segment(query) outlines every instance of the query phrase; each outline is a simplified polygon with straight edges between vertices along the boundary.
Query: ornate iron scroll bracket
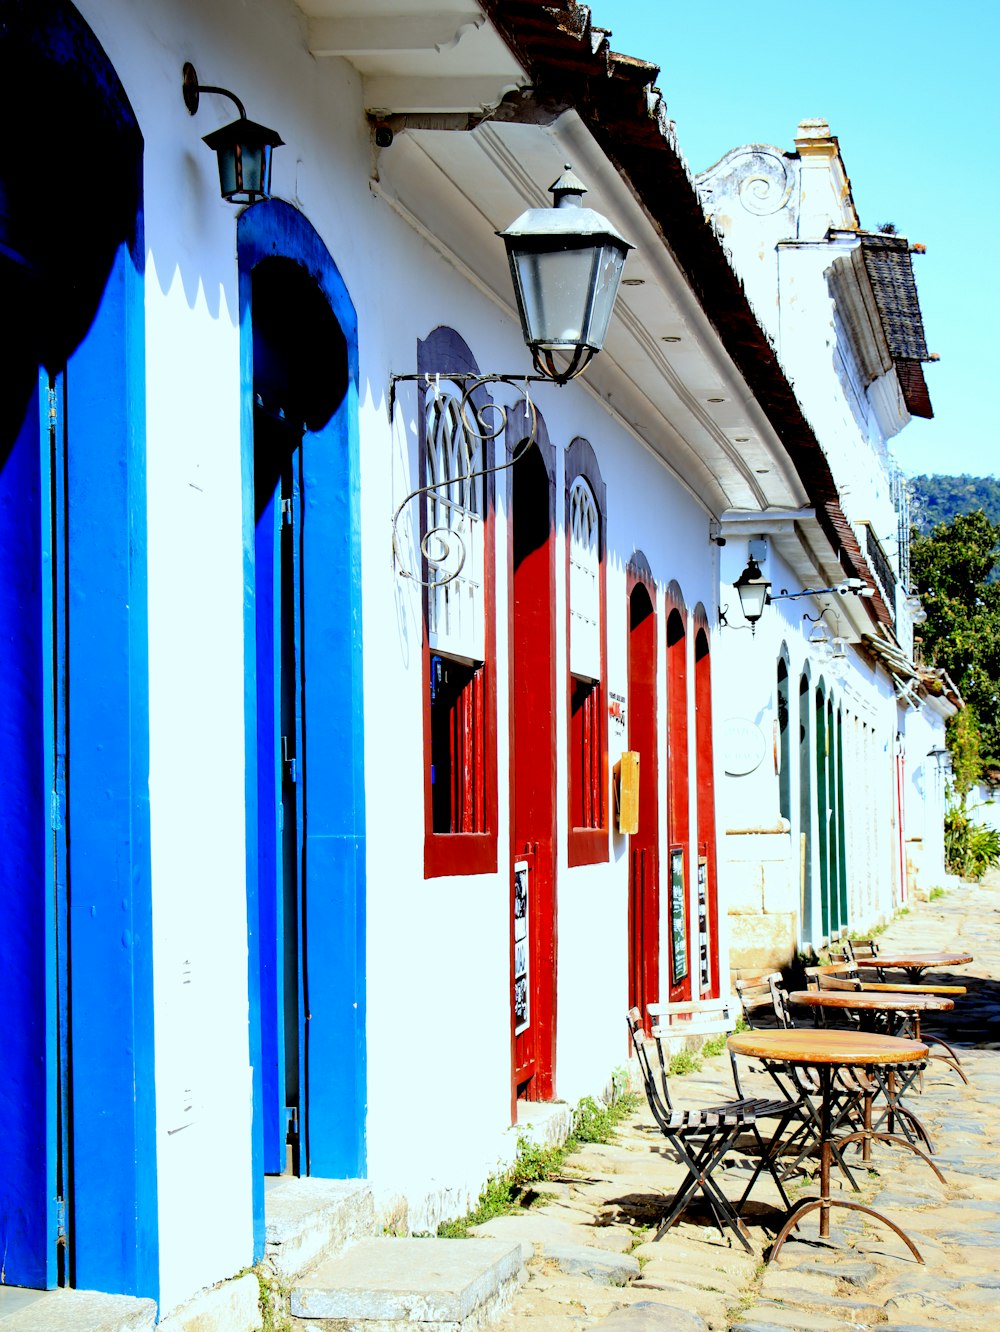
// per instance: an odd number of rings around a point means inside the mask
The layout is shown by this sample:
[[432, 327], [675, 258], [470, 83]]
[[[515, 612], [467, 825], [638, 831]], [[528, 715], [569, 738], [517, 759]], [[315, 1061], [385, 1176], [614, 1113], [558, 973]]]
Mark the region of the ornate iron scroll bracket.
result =
[[502, 463], [448, 477], [413, 490], [397, 505], [392, 518], [393, 563], [399, 577], [431, 589], [443, 587], [461, 574], [468, 554], [461, 531], [454, 527], [440, 524], [428, 528], [420, 538], [420, 555], [430, 575], [425, 578], [411, 568], [404, 554], [399, 528], [400, 518], [412, 502], [435, 492], [445, 492], [450, 488], [509, 469], [531, 449], [537, 438], [537, 412], [527, 387], [533, 382], [553, 383], [544, 375], [507, 376], [498, 374], [477, 375], [454, 373], [411, 373], [391, 376], [388, 402], [390, 422], [394, 419], [397, 383], [416, 382], [437, 396], [441, 396], [441, 383], [451, 383], [457, 390], [458, 411], [463, 428], [469, 437], [486, 443], [499, 437], [507, 426], [513, 406], [487, 401], [480, 404], [474, 399], [477, 392], [488, 385], [502, 383], [518, 392], [526, 410], [527, 429], [514, 454]]

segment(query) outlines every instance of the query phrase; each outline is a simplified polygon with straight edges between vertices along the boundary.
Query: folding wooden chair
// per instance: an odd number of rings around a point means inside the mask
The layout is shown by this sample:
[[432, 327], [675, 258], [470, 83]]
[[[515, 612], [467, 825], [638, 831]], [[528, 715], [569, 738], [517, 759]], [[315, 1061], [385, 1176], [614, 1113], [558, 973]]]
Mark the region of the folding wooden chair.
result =
[[[796, 1110], [793, 1102], [763, 1098], [744, 1098], [696, 1109], [681, 1109], [674, 1104], [669, 1085], [669, 1052], [664, 1048], [668, 1038], [709, 1035], [733, 1029], [726, 1001], [695, 1001], [687, 1003], [650, 1006], [650, 1014], [659, 1020], [649, 1036], [644, 1032], [641, 1012], [635, 1007], [628, 1012], [628, 1024], [642, 1073], [648, 1103], [659, 1128], [687, 1174], [674, 1195], [654, 1238], [660, 1239], [678, 1219], [697, 1192], [701, 1192], [721, 1232], [730, 1227], [748, 1252], [753, 1251], [749, 1235], [739, 1215], [762, 1170], [769, 1170], [785, 1206], [790, 1205], [773, 1158], [781, 1135]], [[757, 1146], [758, 1161], [747, 1187], [735, 1208], [712, 1176], [739, 1135], [749, 1131]], [[769, 1142], [765, 1143], [757, 1124], [757, 1118], [776, 1118], [779, 1122]]]

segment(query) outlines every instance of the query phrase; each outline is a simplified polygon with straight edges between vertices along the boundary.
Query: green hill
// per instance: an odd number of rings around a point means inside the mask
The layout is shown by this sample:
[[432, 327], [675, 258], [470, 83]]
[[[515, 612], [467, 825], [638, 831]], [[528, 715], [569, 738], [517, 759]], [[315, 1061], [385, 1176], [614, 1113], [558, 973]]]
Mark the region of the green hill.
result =
[[995, 477], [975, 477], [967, 474], [957, 475], [917, 475], [908, 481], [912, 523], [920, 533], [927, 536], [937, 524], [950, 522], [955, 516], [982, 509], [991, 522], [1000, 523], [1000, 480]]

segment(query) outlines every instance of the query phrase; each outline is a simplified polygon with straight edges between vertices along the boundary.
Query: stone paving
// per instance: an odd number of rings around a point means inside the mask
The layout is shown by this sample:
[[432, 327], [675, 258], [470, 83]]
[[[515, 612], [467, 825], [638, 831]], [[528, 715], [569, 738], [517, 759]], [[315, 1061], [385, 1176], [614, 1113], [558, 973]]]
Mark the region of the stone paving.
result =
[[[651, 1238], [681, 1172], [670, 1160], [645, 1104], [612, 1145], [589, 1145], [570, 1158], [559, 1181], [541, 1186], [549, 1196], [524, 1214], [500, 1218], [480, 1229], [489, 1236], [521, 1240], [529, 1272], [510, 1313], [497, 1326], [504, 1332], [569, 1332], [597, 1326], [609, 1332], [819, 1332], [847, 1327], [893, 1332], [932, 1328], [955, 1332], [996, 1327], [1000, 1318], [1000, 947], [1000, 883], [955, 886], [933, 902], [917, 902], [882, 935], [880, 945], [920, 950], [965, 949], [976, 961], [939, 982], [966, 984], [970, 993], [956, 1000], [955, 1012], [924, 1024], [956, 1043], [972, 1085], [967, 1087], [944, 1065], [933, 1061], [913, 1105], [932, 1135], [944, 1186], [919, 1158], [904, 1150], [876, 1143], [871, 1171], [856, 1172], [863, 1192], [859, 1200], [884, 1210], [912, 1237], [926, 1261], [920, 1266], [893, 1232], [867, 1215], [834, 1208], [829, 1242], [818, 1238], [818, 1212], [810, 1213], [770, 1267], [762, 1261], [780, 1216], [774, 1183], [759, 1181], [744, 1217], [755, 1245], [753, 1255], [708, 1224], [707, 1213], [688, 1212], [659, 1243]], [[728, 1056], [705, 1059], [701, 1070], [675, 1083], [681, 1104], [704, 1105], [733, 1096]], [[733, 1152], [719, 1178], [729, 1197], [738, 1198], [747, 1177], [747, 1159]], [[792, 1197], [815, 1193], [813, 1182], [793, 1180]], [[834, 1191], [848, 1187], [835, 1170]], [[768, 1094], [769, 1082], [761, 1075], [760, 1094]]]

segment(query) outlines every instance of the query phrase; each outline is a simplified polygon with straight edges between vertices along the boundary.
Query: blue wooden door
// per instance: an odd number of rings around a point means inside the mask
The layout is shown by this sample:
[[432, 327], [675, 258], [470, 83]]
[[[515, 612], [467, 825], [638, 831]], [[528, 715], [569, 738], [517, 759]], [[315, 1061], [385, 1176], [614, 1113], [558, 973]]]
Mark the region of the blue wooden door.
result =
[[[241, 337], [245, 391], [243, 425], [246, 520], [246, 637], [248, 652], [245, 699], [248, 734], [247, 809], [250, 1052], [253, 1069], [254, 1253], [264, 1252], [264, 1174], [284, 1169], [336, 1178], [365, 1173], [365, 845], [357, 322], [347, 291], [320, 237], [297, 210], [276, 199], [246, 209], [238, 219]], [[286, 1157], [288, 1124], [298, 1128]]]
[[4, 1015], [4, 1055], [0, 1091], [0, 1243], [4, 1281], [46, 1288], [56, 1283], [56, 1264], [58, 1003], [55, 970], [56, 922], [48, 809], [52, 786], [51, 602], [46, 590], [49, 555], [49, 489], [47, 482], [47, 376], [36, 385], [0, 461], [0, 643], [3, 651], [0, 691], [0, 883], [5, 884], [3, 962], [0, 972], [0, 1010]]
[[301, 1095], [304, 1008], [302, 954], [302, 724], [301, 645], [299, 435], [279, 419], [255, 412], [255, 584], [257, 681], [258, 852], [261, 976], [261, 1026], [264, 1109], [264, 1164], [266, 1173], [298, 1172], [304, 1101]]

